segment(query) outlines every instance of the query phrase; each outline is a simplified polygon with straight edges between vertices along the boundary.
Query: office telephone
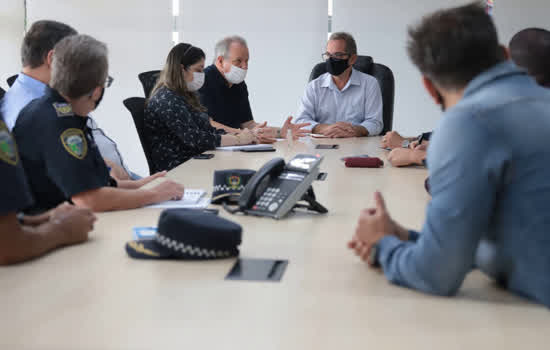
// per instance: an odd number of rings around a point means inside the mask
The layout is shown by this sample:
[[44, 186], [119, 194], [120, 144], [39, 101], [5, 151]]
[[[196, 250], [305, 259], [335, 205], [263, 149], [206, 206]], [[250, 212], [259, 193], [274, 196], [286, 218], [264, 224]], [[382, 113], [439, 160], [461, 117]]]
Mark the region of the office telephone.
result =
[[[240, 196], [238, 204], [239, 208], [235, 211], [241, 211], [246, 214], [271, 217], [277, 219], [282, 218], [295, 208], [303, 208], [323, 214], [329, 211], [316, 201], [315, 195], [311, 186], [312, 182], [318, 179], [324, 179], [325, 174], [320, 173], [319, 166], [324, 157], [318, 156], [301, 154], [296, 156], [286, 164], [283, 158], [274, 158], [263, 166], [248, 182]], [[307, 203], [298, 203], [302, 201]]]

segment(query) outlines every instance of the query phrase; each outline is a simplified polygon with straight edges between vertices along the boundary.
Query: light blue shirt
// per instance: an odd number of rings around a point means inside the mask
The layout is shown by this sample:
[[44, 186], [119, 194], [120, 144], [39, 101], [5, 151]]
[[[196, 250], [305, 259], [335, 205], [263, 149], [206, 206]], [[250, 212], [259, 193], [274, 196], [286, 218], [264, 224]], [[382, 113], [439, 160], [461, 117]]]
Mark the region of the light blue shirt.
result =
[[362, 126], [368, 130], [370, 136], [379, 135], [383, 128], [383, 121], [382, 117], [383, 105], [381, 92], [377, 79], [352, 68], [351, 77], [343, 89], [339, 90], [329, 73], [325, 73], [308, 84], [297, 114], [296, 123], [310, 123], [307, 129], [312, 130], [317, 124], [333, 124], [337, 122], [345, 122]]
[[3, 99], [2, 108], [2, 114], [4, 115], [5, 123], [11, 132], [14, 127], [20, 111], [30, 102], [35, 99], [39, 98], [43, 96], [47, 85], [42, 82], [22, 73], [19, 73], [17, 78], [12, 86], [6, 93]]
[[403, 242], [394, 236], [387, 236], [378, 243], [378, 259], [387, 278], [394, 283], [439, 295], [451, 295], [457, 292], [466, 276], [475, 266], [515, 293], [528, 297], [550, 307], [550, 148], [548, 142], [550, 131], [550, 90], [538, 86], [535, 81], [508, 61], [498, 65], [476, 77], [467, 87], [461, 101], [446, 112], [431, 139], [428, 151], [429, 177], [432, 199], [428, 206], [425, 222], [421, 234], [411, 232], [411, 241]]
[[[10, 131], [14, 128], [20, 111], [29, 103], [33, 100], [40, 98], [45, 94], [47, 85], [23, 73], [19, 73], [18, 77], [10, 89], [6, 93], [2, 101], [2, 113], [4, 116], [6, 124]], [[102, 156], [112, 161], [125, 169], [131, 179], [136, 180], [142, 178], [130, 170], [125, 164], [116, 144], [112, 139], [108, 138], [104, 132], [100, 129], [92, 118], [88, 118], [88, 125], [92, 130], [96, 142], [99, 150]]]

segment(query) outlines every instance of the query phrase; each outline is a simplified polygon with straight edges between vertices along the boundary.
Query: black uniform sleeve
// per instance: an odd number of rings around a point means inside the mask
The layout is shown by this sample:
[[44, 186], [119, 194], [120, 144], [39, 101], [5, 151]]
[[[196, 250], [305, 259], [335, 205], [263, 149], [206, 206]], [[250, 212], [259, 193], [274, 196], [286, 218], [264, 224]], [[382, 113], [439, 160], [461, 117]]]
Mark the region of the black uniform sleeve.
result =
[[68, 198], [83, 192], [109, 186], [110, 178], [108, 170], [93, 139], [92, 134], [83, 122], [82, 117], [71, 116], [73, 117], [60, 117], [52, 127], [46, 131], [47, 142], [45, 142], [45, 158], [47, 174]]
[[247, 122], [253, 120], [253, 117], [249, 100], [249, 95], [246, 83], [243, 82], [243, 88], [242, 95], [240, 99], [240, 105], [239, 112], [240, 124], [246, 123]]
[[14, 140], [4, 123], [0, 119], [0, 191], [2, 194], [0, 197], [0, 216], [20, 211], [31, 206], [33, 202], [32, 198], [20, 160], [19, 154]]

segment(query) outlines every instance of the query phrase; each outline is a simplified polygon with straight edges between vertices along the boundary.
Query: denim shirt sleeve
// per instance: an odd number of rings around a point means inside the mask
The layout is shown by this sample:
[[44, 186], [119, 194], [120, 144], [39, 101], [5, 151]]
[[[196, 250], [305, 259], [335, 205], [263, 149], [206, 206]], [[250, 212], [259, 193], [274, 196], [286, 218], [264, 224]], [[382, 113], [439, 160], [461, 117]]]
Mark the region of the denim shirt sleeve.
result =
[[495, 201], [496, 193], [506, 157], [506, 146], [493, 138], [484, 125], [470, 113], [463, 112], [446, 114], [440, 128], [434, 134], [428, 153], [432, 199], [428, 206], [426, 218], [422, 231], [411, 240], [404, 242], [393, 236], [384, 237], [378, 244], [378, 259], [388, 280], [394, 283], [438, 295], [451, 295], [457, 292], [474, 263], [476, 250], [482, 235], [487, 231]]

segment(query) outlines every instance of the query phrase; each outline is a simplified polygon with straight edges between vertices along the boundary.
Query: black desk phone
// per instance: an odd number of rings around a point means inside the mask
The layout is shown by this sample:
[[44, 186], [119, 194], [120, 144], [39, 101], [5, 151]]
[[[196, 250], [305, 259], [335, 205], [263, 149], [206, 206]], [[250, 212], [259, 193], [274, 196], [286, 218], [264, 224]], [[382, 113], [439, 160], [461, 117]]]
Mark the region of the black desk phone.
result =
[[[238, 204], [238, 210], [250, 215], [265, 216], [279, 219], [283, 217], [294, 208], [303, 208], [320, 213], [327, 214], [328, 210], [316, 201], [315, 195], [311, 186], [312, 182], [322, 177], [319, 167], [324, 157], [316, 155], [299, 154], [286, 164], [283, 158], [274, 158], [263, 166], [248, 182], [240, 196]], [[300, 204], [300, 200], [308, 204]]]

